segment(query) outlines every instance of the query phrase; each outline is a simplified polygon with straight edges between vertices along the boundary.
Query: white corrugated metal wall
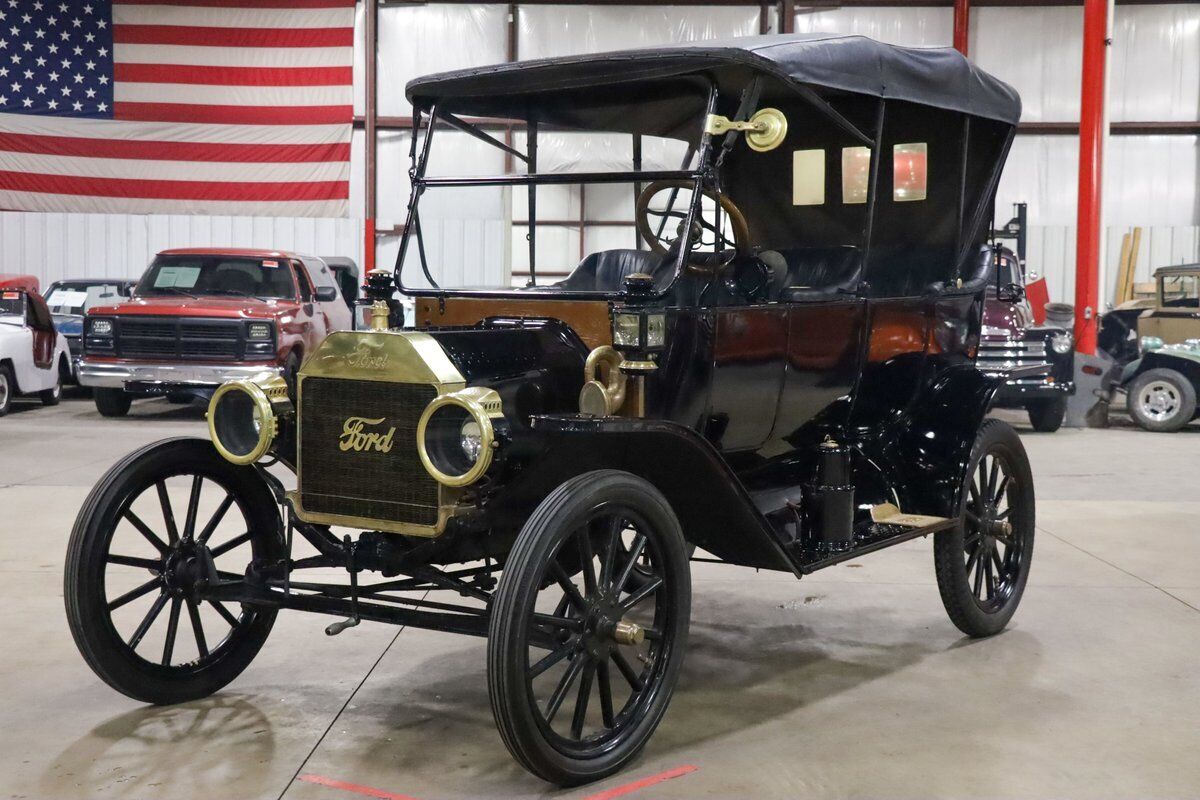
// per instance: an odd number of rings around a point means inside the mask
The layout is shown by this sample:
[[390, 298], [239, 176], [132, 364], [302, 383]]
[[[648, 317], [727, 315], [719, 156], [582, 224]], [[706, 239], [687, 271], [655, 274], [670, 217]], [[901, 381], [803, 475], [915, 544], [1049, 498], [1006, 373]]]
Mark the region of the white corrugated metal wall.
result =
[[[31, 271], [47, 279], [98, 271], [135, 275], [156, 248], [204, 244], [291, 247], [362, 257], [360, 221], [9, 214], [0, 215], [0, 271]], [[1135, 224], [1146, 227], [1139, 262], [1139, 280], [1159, 265], [1200, 259], [1200, 142], [1196, 136], [1115, 136], [1110, 139], [1105, 178], [1108, 263], [1116, 263], [1121, 234]], [[1200, 4], [1117, 5], [1112, 58], [1112, 121], [1200, 120]], [[980, 65], [1013, 84], [1022, 95], [1026, 121], [1074, 121], [1078, 114], [1082, 8], [1064, 6], [1040, 8], [980, 7], [972, 12], [971, 54]], [[757, 33], [758, 7], [684, 6], [537, 5], [519, 7], [517, 51], [522, 58], [633, 46], [676, 40]], [[504, 60], [508, 5], [431, 4], [380, 8], [379, 115], [404, 116], [411, 112], [402, 91], [409, 78], [427, 72]], [[1077, 139], [1072, 136], [1019, 136], [1000, 187], [999, 216], [1004, 216], [1010, 203], [1025, 200], [1030, 207], [1032, 265], [1047, 274], [1054, 297], [1070, 299], [1073, 291]], [[519, 200], [500, 190], [480, 190], [463, 200], [427, 208], [430, 262], [449, 283], [495, 282], [526, 265], [522, 230], [510, 234], [510, 221], [523, 215]], [[949, 45], [953, 12], [948, 7], [799, 9], [796, 31], [849, 31], [904, 45]], [[378, 158], [378, 226], [384, 228], [402, 222], [407, 195], [407, 134], [381, 131]], [[465, 136], [445, 137], [438, 155], [456, 172], [502, 170], [501, 154]], [[614, 159], [614, 152], [578, 137], [563, 137], [542, 152], [543, 160], [575, 168]], [[579, 232], [565, 228], [539, 236], [539, 257], [566, 264], [579, 255]], [[627, 219], [629, 199], [623, 195], [588, 192], [588, 219]], [[621, 228], [590, 228], [582, 244], [586, 251], [628, 244], [633, 234]], [[351, 208], [363, 208], [363, 138], [357, 131], [352, 148]], [[395, 258], [396, 239], [382, 238], [377, 251], [381, 265]], [[556, 200], [563, 215], [578, 215], [578, 197], [567, 193]], [[356, 66], [357, 112], [363, 113], [361, 46]]]

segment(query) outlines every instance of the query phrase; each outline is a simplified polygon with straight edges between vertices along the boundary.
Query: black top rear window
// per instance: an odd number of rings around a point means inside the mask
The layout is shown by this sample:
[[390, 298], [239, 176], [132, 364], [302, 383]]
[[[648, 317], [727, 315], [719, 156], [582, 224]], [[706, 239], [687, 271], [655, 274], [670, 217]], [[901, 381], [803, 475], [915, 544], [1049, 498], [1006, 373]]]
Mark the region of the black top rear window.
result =
[[284, 259], [266, 259], [220, 256], [169, 255], [157, 257], [136, 287], [137, 296], [181, 295], [186, 296], [235, 296], [294, 299], [296, 292], [288, 261]]

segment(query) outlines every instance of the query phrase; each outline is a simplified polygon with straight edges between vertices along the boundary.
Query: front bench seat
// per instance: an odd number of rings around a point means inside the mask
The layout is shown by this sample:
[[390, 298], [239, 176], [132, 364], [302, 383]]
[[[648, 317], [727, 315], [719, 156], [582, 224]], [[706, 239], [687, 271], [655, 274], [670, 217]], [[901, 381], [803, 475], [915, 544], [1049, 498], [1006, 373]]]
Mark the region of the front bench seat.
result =
[[832, 299], [856, 291], [862, 278], [863, 262], [860, 249], [854, 246], [797, 248], [780, 251], [764, 251], [759, 257], [772, 269], [772, 287], [774, 296], [785, 302], [799, 302]]
[[553, 285], [563, 290], [616, 292], [622, 290], [625, 277], [631, 274], [641, 272], [656, 277], [664, 261], [663, 257], [651, 252], [633, 249], [614, 249], [595, 252], [585, 257], [569, 276]]

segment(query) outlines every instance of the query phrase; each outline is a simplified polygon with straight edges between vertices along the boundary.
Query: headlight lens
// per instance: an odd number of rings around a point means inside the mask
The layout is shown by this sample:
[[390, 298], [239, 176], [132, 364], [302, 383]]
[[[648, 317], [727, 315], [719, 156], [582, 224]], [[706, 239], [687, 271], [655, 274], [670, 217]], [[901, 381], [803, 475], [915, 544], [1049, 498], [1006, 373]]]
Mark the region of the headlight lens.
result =
[[437, 397], [423, 412], [418, 424], [417, 435], [418, 453], [423, 465], [433, 478], [444, 485], [454, 487], [466, 486], [479, 480], [491, 465], [495, 443], [494, 415], [499, 416], [500, 399], [494, 390], [480, 387], [473, 387]]
[[112, 336], [113, 324], [111, 319], [94, 319], [90, 321], [90, 334], [97, 336]]
[[253, 340], [270, 340], [272, 333], [271, 326], [267, 323], [253, 323], [249, 325], [247, 337]]
[[1066, 333], [1060, 333], [1052, 336], [1050, 340], [1051, 346], [1054, 352], [1061, 355], [1067, 353], [1071, 350], [1073, 343], [1073, 339], [1071, 335]]
[[1142, 336], [1139, 343], [1141, 351], [1146, 352], [1161, 349], [1164, 345], [1164, 341], [1161, 337], [1147, 336]]
[[613, 337], [615, 346], [640, 347], [640, 316], [636, 314], [616, 314], [614, 321]]
[[[291, 414], [291, 402], [287, 395], [286, 383], [281, 377], [265, 374], [261, 378], [228, 382], [219, 387], [210, 401], [207, 415], [210, 437], [219, 453], [230, 462], [237, 464], [250, 464], [262, 458], [268, 451], [277, 433], [279, 414]], [[267, 384], [265, 388], [257, 380], [262, 380]]]

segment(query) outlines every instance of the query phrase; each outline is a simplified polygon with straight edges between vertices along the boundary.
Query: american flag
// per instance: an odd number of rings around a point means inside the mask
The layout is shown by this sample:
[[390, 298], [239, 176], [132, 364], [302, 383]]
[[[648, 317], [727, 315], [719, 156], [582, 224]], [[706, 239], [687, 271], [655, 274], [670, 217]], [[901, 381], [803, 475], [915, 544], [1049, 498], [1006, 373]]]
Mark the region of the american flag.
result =
[[348, 207], [355, 0], [0, 0], [0, 210], [296, 216], [345, 216]]

